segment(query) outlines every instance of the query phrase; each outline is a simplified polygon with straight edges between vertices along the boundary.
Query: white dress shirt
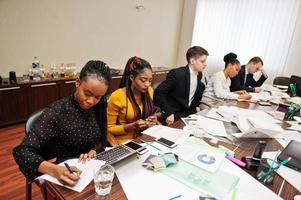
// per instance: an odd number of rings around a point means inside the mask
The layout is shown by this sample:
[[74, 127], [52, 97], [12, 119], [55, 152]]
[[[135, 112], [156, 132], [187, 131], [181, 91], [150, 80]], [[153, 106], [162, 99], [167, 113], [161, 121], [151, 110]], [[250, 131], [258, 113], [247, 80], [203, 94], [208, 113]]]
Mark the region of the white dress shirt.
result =
[[232, 92], [230, 92], [231, 79], [229, 78], [230, 77], [226, 78], [224, 72], [222, 71], [215, 73], [209, 81], [206, 87], [204, 94], [206, 96], [216, 96], [217, 98], [228, 99], [238, 99], [239, 95]]
[[198, 80], [197, 77], [198, 74], [196, 73], [189, 67], [190, 73], [190, 84], [189, 97], [189, 101], [188, 106], [190, 106], [192, 101], [193, 101], [194, 95], [196, 91], [197, 87]]

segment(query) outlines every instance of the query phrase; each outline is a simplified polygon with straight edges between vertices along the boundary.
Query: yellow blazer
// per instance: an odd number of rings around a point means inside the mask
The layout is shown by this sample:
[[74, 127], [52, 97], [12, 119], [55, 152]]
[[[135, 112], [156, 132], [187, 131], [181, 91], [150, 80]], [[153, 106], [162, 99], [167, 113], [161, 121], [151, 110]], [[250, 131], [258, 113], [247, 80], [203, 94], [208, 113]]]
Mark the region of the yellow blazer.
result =
[[[108, 133], [109, 135], [113, 135], [117, 143], [120, 144], [126, 141], [134, 138], [135, 133], [134, 131], [130, 131], [126, 132], [124, 129], [124, 124], [127, 124], [135, 121], [138, 119], [134, 119], [134, 112], [133, 107], [129, 99], [128, 98], [127, 120], [129, 121], [126, 121], [126, 98], [125, 88], [120, 88], [113, 92], [108, 100], [107, 115]], [[148, 92], [151, 98], [153, 98], [153, 94], [154, 92], [152, 87], [149, 87]], [[143, 108], [142, 104], [138, 104], [139, 107], [141, 111], [141, 113]], [[117, 125], [116, 122], [117, 118], [119, 118], [119, 123], [121, 124]]]

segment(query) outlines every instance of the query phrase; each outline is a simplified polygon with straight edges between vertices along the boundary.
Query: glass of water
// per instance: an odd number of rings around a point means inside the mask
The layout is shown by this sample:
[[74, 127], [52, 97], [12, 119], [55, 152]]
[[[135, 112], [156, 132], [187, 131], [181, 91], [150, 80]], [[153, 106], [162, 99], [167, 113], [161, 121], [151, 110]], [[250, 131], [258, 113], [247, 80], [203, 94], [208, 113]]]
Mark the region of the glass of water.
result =
[[115, 171], [113, 167], [110, 165], [106, 164], [94, 169], [94, 176], [95, 190], [98, 195], [104, 196], [109, 194], [111, 190], [113, 180]]

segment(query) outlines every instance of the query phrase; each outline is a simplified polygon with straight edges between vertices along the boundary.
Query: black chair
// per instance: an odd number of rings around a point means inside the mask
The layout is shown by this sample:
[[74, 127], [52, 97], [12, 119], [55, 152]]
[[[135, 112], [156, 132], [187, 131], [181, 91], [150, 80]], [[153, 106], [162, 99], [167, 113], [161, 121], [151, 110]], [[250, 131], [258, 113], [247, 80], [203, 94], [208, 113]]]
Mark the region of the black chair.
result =
[[290, 78], [289, 77], [279, 76], [277, 77], [275, 77], [273, 81], [273, 85], [277, 85], [288, 86], [290, 82]]
[[[39, 117], [42, 113], [44, 110], [45, 109], [40, 109], [42, 110], [39, 110], [33, 113], [28, 119], [25, 126], [25, 132], [27, 135], [29, 131]], [[33, 181], [29, 181], [29, 180], [26, 176], [26, 200], [31, 200], [32, 196], [32, 185]]]

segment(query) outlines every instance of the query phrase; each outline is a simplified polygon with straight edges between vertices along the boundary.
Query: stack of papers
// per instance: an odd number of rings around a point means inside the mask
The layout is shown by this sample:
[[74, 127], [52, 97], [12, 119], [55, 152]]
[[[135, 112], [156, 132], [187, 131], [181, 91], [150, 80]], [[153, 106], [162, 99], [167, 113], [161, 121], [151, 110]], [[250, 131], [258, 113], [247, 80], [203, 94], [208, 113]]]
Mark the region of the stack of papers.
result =
[[[253, 138], [251, 137], [260, 138], [276, 138], [283, 130], [280, 125], [280, 121], [275, 119], [271, 116], [263, 111], [259, 110], [253, 110], [241, 109], [240, 113], [238, 115], [236, 123], [238, 127], [242, 133], [239, 137], [244, 137]], [[239, 135], [233, 135], [237, 137]]]
[[183, 130], [160, 125], [155, 125], [143, 131], [142, 133], [145, 134], [152, 136], [156, 138], [164, 137], [164, 138], [174, 142], [174, 143], [179, 144], [183, 143], [189, 136], [191, 133], [191, 132]]
[[197, 115], [192, 115], [188, 118], [184, 118], [184, 120], [190, 119], [189, 125], [197, 126], [200, 129], [211, 135], [215, 136], [224, 137], [228, 137], [223, 122], [209, 118], [203, 116]]

